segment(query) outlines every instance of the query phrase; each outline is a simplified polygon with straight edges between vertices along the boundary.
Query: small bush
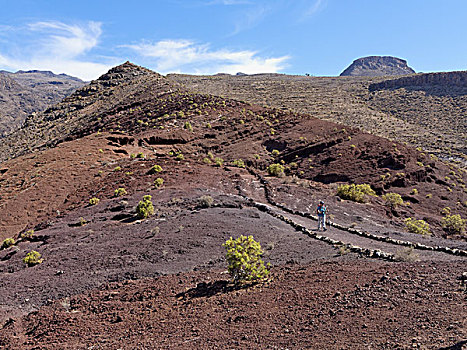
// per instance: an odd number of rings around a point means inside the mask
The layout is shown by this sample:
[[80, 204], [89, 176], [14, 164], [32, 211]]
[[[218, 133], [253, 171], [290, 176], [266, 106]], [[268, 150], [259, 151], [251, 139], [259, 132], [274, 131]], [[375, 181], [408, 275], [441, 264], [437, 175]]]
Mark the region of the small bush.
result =
[[96, 197], [94, 197], [89, 200], [90, 205], [97, 205], [99, 203], [100, 199]]
[[222, 158], [218, 157], [216, 157], [214, 161], [216, 166], [221, 167], [223, 166], [223, 162], [224, 162]]
[[283, 165], [276, 163], [275, 163], [268, 166], [267, 169], [268, 174], [272, 176], [282, 176], [284, 175], [284, 171], [285, 169]]
[[373, 189], [371, 189], [370, 185], [366, 184], [361, 184], [357, 185], [353, 184], [345, 184], [343, 185], [339, 185], [337, 190], [337, 194], [340, 198], [350, 200], [361, 203], [364, 203], [366, 199], [366, 195], [373, 196], [377, 196]]
[[383, 194], [382, 198], [385, 202], [385, 205], [389, 206], [391, 209], [395, 209], [397, 206], [402, 205], [404, 204], [402, 197], [401, 198], [400, 194], [394, 193], [388, 193], [384, 195]]
[[462, 234], [465, 232], [466, 224], [467, 220], [460, 218], [462, 217], [458, 214], [454, 215], [447, 215], [441, 220], [441, 224], [444, 230], [448, 232], [450, 234]]
[[160, 178], [156, 178], [154, 182], [154, 186], [157, 188], [161, 187], [163, 185], [164, 181], [163, 179], [159, 177]]
[[28, 240], [32, 239], [34, 235], [35, 231], [32, 229], [29, 230], [20, 234], [20, 238]]
[[408, 232], [424, 235], [431, 235], [429, 224], [423, 220], [416, 220], [412, 218], [409, 218], [405, 219], [405, 225]]
[[136, 154], [136, 158], [141, 158], [139, 159], [145, 158], [145, 156], [143, 152], [139, 152]]
[[236, 283], [247, 281], [258, 281], [268, 277], [269, 272], [261, 258], [263, 251], [261, 248], [260, 243], [255, 241], [251, 235], [249, 237], [242, 235], [238, 239], [233, 239], [232, 237], [223, 244], [224, 248], [227, 250], [226, 257], [228, 264], [228, 270], [234, 281]]
[[33, 266], [35, 265], [43, 262], [43, 258], [42, 260], [41, 255], [39, 252], [32, 250], [34, 251], [29, 252], [23, 259], [23, 262], [27, 264], [29, 266]]
[[272, 150], [271, 154], [274, 156], [278, 156], [280, 153], [280, 151], [276, 149]]
[[203, 162], [206, 164], [211, 164], [212, 162], [210, 158], [206, 157], [204, 159], [203, 157]]
[[154, 214], [154, 209], [152, 201], [152, 196], [150, 195], [145, 195], [141, 201], [138, 204], [136, 208], [136, 212], [138, 217], [142, 219], [144, 219], [148, 217], [153, 214]]
[[185, 122], [184, 127], [184, 129], [186, 129], [191, 132], [193, 131], [193, 128], [190, 122], [186, 121], [188, 122]]
[[124, 196], [128, 193], [127, 192], [125, 188], [117, 188], [114, 192], [114, 196], [117, 197]]
[[241, 159], [237, 159], [232, 162], [232, 164], [233, 166], [241, 168], [245, 168], [245, 164], [243, 160]]
[[441, 210], [441, 214], [446, 215], [450, 215], [451, 213], [451, 209], [450, 207], [446, 207]]
[[118, 166], [114, 168], [113, 171], [119, 171], [122, 169], [120, 168], [122, 167]]
[[213, 197], [208, 195], [204, 195], [200, 197], [198, 201], [200, 206], [206, 208], [210, 207], [213, 205], [214, 201]]
[[6, 238], [2, 243], [1, 248], [4, 249], [8, 248], [12, 246], [16, 243], [14, 239], [12, 238]]
[[414, 188], [413, 190], [412, 188], [411, 194], [413, 195], [417, 195], [418, 193], [418, 189]]
[[155, 165], [152, 167], [151, 168], [148, 173], [151, 174], [155, 174], [161, 172], [163, 170], [161, 166], [159, 165]]

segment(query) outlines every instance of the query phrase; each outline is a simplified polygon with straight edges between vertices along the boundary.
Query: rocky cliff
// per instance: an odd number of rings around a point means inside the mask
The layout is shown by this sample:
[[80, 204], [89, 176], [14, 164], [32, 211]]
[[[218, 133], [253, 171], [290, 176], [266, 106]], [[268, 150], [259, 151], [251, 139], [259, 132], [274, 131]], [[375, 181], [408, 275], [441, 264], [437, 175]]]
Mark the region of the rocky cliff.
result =
[[467, 71], [456, 71], [454, 72], [443, 72], [419, 74], [412, 76], [395, 79], [387, 80], [369, 85], [369, 90], [374, 91], [384, 89], [394, 89], [412, 87], [412, 88], [416, 87], [425, 89], [429, 89], [435, 87], [441, 87], [443, 86], [451, 90], [453, 87], [465, 89], [464, 94], [467, 94]]
[[370, 56], [357, 59], [346, 69], [339, 76], [375, 76], [398, 75], [403, 75], [416, 73], [413, 69], [408, 66], [406, 61], [399, 58], [388, 56]]

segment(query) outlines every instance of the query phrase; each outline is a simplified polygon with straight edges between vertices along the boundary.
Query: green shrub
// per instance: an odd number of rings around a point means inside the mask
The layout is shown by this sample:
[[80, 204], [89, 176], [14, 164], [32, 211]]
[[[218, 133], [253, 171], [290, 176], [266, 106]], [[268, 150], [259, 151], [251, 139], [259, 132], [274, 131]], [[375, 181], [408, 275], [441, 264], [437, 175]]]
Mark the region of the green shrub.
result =
[[414, 188], [413, 190], [412, 188], [411, 194], [413, 195], [417, 195], [418, 193], [418, 189]]
[[234, 281], [236, 283], [247, 281], [258, 281], [268, 277], [269, 272], [261, 258], [263, 251], [261, 248], [260, 243], [255, 241], [251, 235], [249, 237], [242, 235], [240, 237], [234, 240], [232, 237], [223, 244], [224, 248], [227, 250], [226, 257], [228, 264], [228, 270]]
[[211, 164], [212, 162], [210, 158], [206, 157], [203, 159], [203, 162], [206, 164]]
[[136, 158], [145, 158], [145, 156], [143, 152], [138, 152], [136, 156]]
[[29, 240], [33, 238], [35, 231], [32, 229], [29, 230], [20, 234], [20, 238]]
[[1, 248], [4, 249], [9, 248], [9, 247], [14, 245], [16, 243], [14, 239], [12, 238], [6, 238], [2, 243]]
[[213, 197], [208, 195], [204, 195], [200, 197], [198, 201], [200, 206], [206, 208], [210, 207], [213, 205], [214, 201]]
[[112, 170], [116, 171], [120, 171], [121, 169], [121, 167], [119, 166], [116, 167]]
[[280, 154], [279, 150], [273, 149], [275, 150], [272, 150], [271, 154], [274, 156], [278, 156]]
[[35, 265], [43, 262], [43, 258], [42, 260], [41, 255], [39, 252], [32, 250], [34, 251], [30, 251], [23, 259], [23, 262], [27, 264], [29, 266], [33, 266]]
[[371, 189], [370, 185], [366, 184], [361, 184], [357, 185], [353, 184], [342, 184], [344, 185], [339, 185], [337, 190], [337, 194], [340, 198], [350, 200], [361, 203], [364, 203], [366, 199], [366, 195], [373, 196], [377, 196], [373, 189]]
[[117, 188], [114, 192], [114, 196], [117, 197], [123, 196], [127, 194], [127, 192], [125, 188]]
[[163, 185], [164, 181], [162, 178], [158, 177], [159, 178], [156, 178], [154, 182], [154, 186], [157, 188], [161, 187]]
[[450, 234], [462, 234], [465, 232], [466, 224], [467, 220], [460, 218], [462, 217], [458, 214], [454, 215], [447, 215], [441, 220], [441, 224], [444, 229]]
[[402, 205], [404, 203], [402, 198], [400, 194], [394, 193], [388, 193], [384, 195], [383, 194], [382, 198], [385, 202], [385, 205], [389, 206], [391, 209], [395, 209], [397, 206]]
[[284, 175], [284, 171], [285, 169], [283, 165], [276, 163], [275, 163], [268, 166], [267, 169], [268, 174], [272, 176], [282, 176]]
[[245, 164], [243, 160], [241, 159], [237, 159], [232, 162], [232, 164], [233, 166], [241, 168], [245, 168]]
[[408, 232], [424, 235], [431, 235], [429, 224], [423, 220], [416, 220], [412, 218], [409, 218], [405, 219], [405, 225]]
[[193, 128], [190, 122], [186, 121], [188, 122], [185, 122], [184, 127], [184, 129], [186, 129], [191, 132], [193, 131]]
[[152, 196], [150, 195], [145, 195], [141, 201], [138, 204], [136, 208], [136, 212], [138, 217], [142, 219], [144, 219], [148, 217], [153, 214], [154, 214], [154, 209], [152, 201]]
[[99, 203], [100, 199], [96, 197], [94, 197], [89, 200], [90, 205], [97, 205]]
[[224, 162], [222, 158], [218, 157], [216, 157], [214, 161], [216, 166], [221, 167], [223, 166], [223, 162]]
[[441, 214], [446, 215], [450, 215], [451, 213], [451, 209], [450, 207], [446, 207], [441, 210]]
[[182, 153], [178, 153], [176, 157], [174, 158], [178, 161], [184, 160], [184, 155]]
[[153, 174], [161, 172], [163, 170], [161, 166], [159, 165], [155, 165], [152, 167], [151, 168], [148, 173], [151, 174]]

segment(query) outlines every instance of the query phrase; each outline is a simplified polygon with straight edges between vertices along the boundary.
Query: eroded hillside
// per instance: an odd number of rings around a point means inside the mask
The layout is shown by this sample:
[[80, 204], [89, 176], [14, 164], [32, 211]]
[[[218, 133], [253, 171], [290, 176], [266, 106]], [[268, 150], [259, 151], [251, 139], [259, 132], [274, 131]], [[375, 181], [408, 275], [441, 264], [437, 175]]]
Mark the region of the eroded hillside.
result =
[[[231, 347], [268, 345], [302, 349], [307, 343], [322, 347], [335, 334], [334, 344], [343, 345], [355, 338], [358, 347], [378, 346], [386, 349], [413, 344], [460, 345], [466, 334], [458, 304], [465, 295], [459, 280], [467, 254], [467, 243], [463, 234], [445, 231], [440, 223], [446, 211], [466, 217], [465, 171], [408, 146], [341, 125], [294, 112], [255, 105], [228, 98], [197, 93], [154, 72], [127, 62], [43, 112], [30, 117], [20, 130], [8, 136], [0, 146], [0, 237], [15, 239], [0, 250], [0, 346], [6, 348], [101, 348], [161, 346], [174, 348]], [[263, 245], [265, 260], [274, 266], [268, 283], [240, 289], [227, 280], [224, 241], [242, 234], [251, 234]], [[376, 193], [359, 203], [336, 196], [338, 185], [347, 183], [368, 184]], [[324, 198], [332, 219], [326, 232], [316, 232], [315, 204]], [[430, 226], [430, 236], [406, 231], [405, 218], [424, 219]], [[149, 194], [155, 211], [146, 218], [137, 215], [136, 206]], [[42, 255], [42, 263], [28, 267], [22, 259], [33, 249]], [[391, 207], [381, 195], [396, 192], [404, 202]], [[266, 169], [273, 164], [284, 171], [275, 175]], [[423, 331], [413, 325], [423, 323]]]
[[[403, 84], [389, 82], [394, 78], [384, 77], [312, 77], [271, 74], [262, 74], [247, 76], [218, 75], [214, 76], [195, 76], [171, 74], [168, 79], [185, 84], [196, 91], [235, 98], [253, 103], [279, 108], [285, 108], [308, 114], [321, 119], [355, 127], [370, 133], [401, 142], [406, 142], [414, 147], [419, 147], [442, 158], [460, 162], [461, 166], [466, 167], [466, 111], [467, 107], [465, 77], [467, 72], [450, 72], [439, 74], [437, 79], [432, 79], [429, 74], [417, 74], [412, 77], [402, 78]], [[390, 88], [376, 88], [393, 84]]]

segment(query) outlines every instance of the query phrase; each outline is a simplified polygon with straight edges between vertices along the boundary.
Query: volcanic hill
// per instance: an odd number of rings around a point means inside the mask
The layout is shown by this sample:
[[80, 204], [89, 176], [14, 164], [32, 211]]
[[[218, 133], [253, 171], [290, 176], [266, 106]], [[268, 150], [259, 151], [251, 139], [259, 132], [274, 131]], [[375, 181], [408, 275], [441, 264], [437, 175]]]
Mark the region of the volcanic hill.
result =
[[27, 116], [35, 112], [43, 111], [48, 107], [57, 103], [77, 89], [86, 84], [80, 79], [63, 74], [58, 75], [48, 71], [19, 71], [15, 73], [0, 70], [0, 138], [18, 128], [23, 122]]
[[383, 76], [402, 75], [413, 74], [416, 72], [407, 65], [407, 61], [396, 57], [388, 56], [367, 56], [369, 57], [364, 57], [354, 60], [352, 64], [343, 71], [339, 76]]
[[243, 100], [255, 104], [281, 109], [289, 109], [296, 112], [313, 115], [318, 118], [358, 128], [372, 134], [418, 147], [443, 159], [459, 162], [461, 166], [467, 169], [467, 153], [465, 148], [467, 131], [466, 117], [467, 111], [467, 86], [465, 82], [467, 72], [457, 72], [433, 73], [418, 74], [401, 78], [389, 77], [312, 77], [275, 74], [261, 74], [245, 76], [199, 76], [172, 74], [167, 77], [171, 80], [178, 82], [196, 91]]
[[[443, 208], [450, 207], [451, 213], [466, 217], [465, 189], [466, 173], [461, 169], [408, 146], [305, 114], [265, 107], [195, 91], [127, 61], [45, 111], [29, 116], [23, 126], [0, 143], [0, 238], [14, 237], [16, 244], [0, 249], [0, 346], [7, 349], [170, 348], [178, 349], [221, 348], [380, 348], [438, 346], [462, 346], [466, 333], [464, 311], [465, 294], [460, 283], [467, 256], [466, 236], [445, 231], [442, 226]], [[229, 238], [251, 233], [264, 247], [266, 261], [273, 265], [269, 282], [240, 288], [229, 282], [222, 244]], [[370, 184], [376, 194], [359, 204], [336, 196], [337, 186], [344, 183]], [[327, 232], [316, 232], [315, 204], [324, 198], [333, 217]], [[406, 231], [404, 221], [408, 217], [428, 221], [432, 235], [424, 236]], [[156, 212], [145, 220], [137, 217], [134, 208], [145, 195], [151, 195]], [[29, 268], [21, 261], [31, 249], [39, 252], [45, 261]], [[392, 192], [402, 195], [404, 205], [388, 207], [381, 195]], [[285, 167], [280, 177], [269, 175], [266, 167], [275, 163]]]

